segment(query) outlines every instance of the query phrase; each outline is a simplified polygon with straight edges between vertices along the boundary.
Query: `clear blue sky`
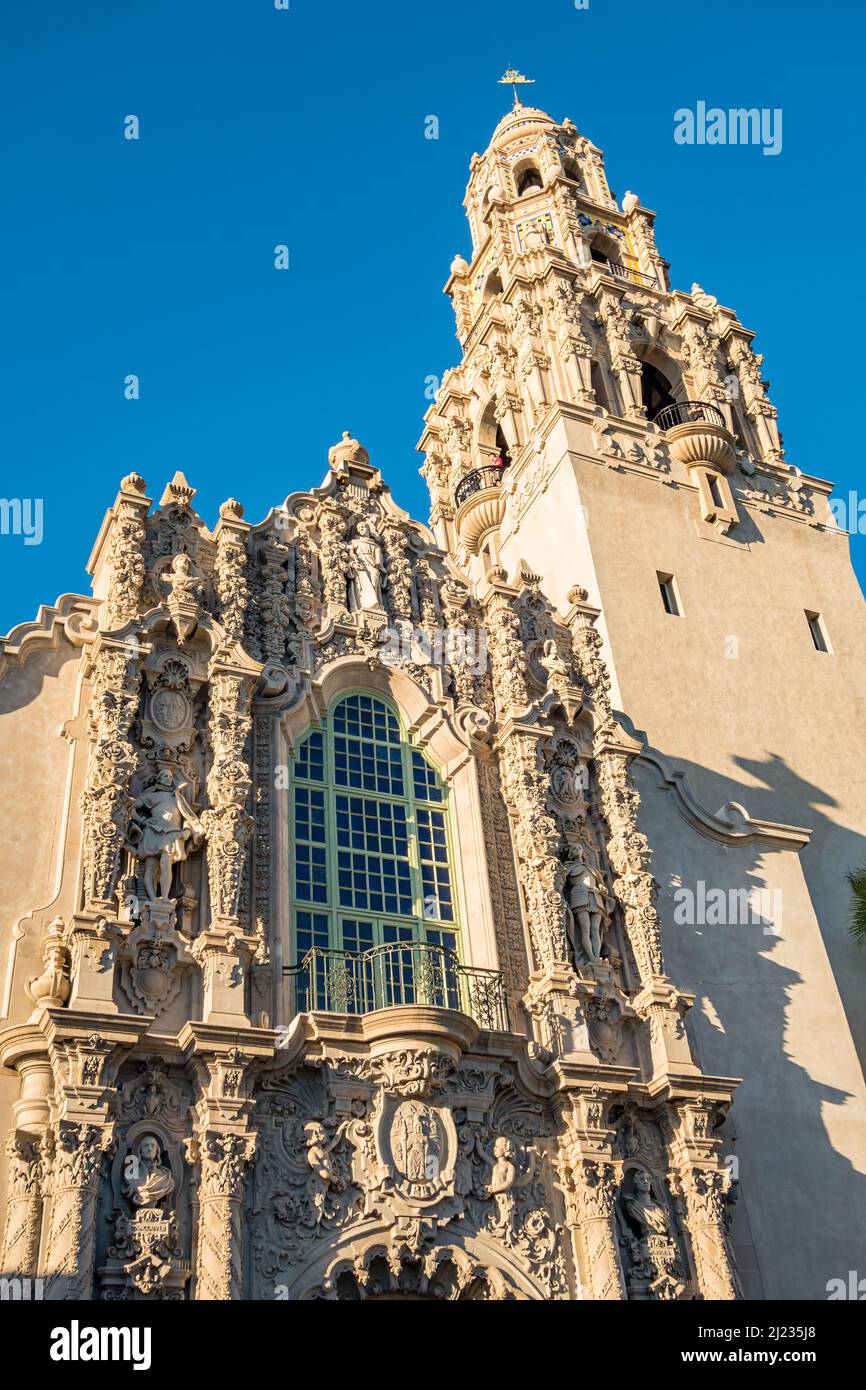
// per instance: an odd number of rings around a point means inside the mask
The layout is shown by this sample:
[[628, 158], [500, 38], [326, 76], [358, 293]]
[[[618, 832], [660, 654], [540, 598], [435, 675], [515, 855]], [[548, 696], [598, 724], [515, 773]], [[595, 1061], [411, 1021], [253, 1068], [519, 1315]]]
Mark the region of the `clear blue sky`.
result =
[[[39, 603], [87, 586], [84, 561], [121, 476], [137, 469], [155, 498], [178, 466], [198, 489], [197, 508], [211, 526], [224, 497], [237, 494], [253, 522], [288, 493], [322, 481], [328, 446], [347, 428], [367, 445], [401, 503], [426, 520], [427, 499], [414, 450], [425, 408], [424, 379], [456, 361], [453, 316], [442, 290], [453, 254], [470, 249], [461, 203], [470, 155], [484, 148], [511, 95], [495, 81], [510, 62], [537, 80], [530, 97], [559, 120], [567, 115], [605, 151], [610, 184], [620, 197], [629, 187], [658, 212], [658, 241], [680, 289], [697, 280], [756, 330], [792, 464], [861, 490], [863, 459], [848, 444], [856, 401], [835, 385], [861, 357], [862, 279], [856, 243], [865, 207], [862, 159], [864, 14], [862, 3], [731, 0], [715, 5], [598, 0], [578, 11], [571, 0], [422, 4], [295, 0], [282, 12], [269, 0], [156, 0], [135, 4], [20, 0], [3, 14], [4, 212], [0, 233], [5, 363], [0, 374], [0, 496], [44, 498], [44, 540], [38, 546], [0, 535], [0, 631], [34, 616]], [[776, 158], [751, 147], [682, 147], [673, 142], [674, 110], [704, 99], [709, 105], [783, 108], [783, 149]], [[125, 401], [122, 382], [129, 372], [140, 377], [140, 400]], [[290, 271], [272, 267], [276, 243], [290, 247]], [[866, 536], [852, 546], [861, 581], [866, 575]], [[140, 117], [139, 142], [123, 139], [124, 116]], [[439, 141], [423, 138], [428, 115], [439, 118]]]

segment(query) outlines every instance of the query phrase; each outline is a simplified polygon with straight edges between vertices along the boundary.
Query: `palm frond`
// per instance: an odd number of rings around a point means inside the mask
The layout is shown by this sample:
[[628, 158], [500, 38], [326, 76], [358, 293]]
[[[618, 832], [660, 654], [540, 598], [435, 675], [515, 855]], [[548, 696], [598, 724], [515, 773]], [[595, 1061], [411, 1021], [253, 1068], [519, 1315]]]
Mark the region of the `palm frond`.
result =
[[852, 890], [850, 933], [854, 940], [861, 946], [866, 946], [866, 863], [858, 869], [848, 873], [847, 878]]

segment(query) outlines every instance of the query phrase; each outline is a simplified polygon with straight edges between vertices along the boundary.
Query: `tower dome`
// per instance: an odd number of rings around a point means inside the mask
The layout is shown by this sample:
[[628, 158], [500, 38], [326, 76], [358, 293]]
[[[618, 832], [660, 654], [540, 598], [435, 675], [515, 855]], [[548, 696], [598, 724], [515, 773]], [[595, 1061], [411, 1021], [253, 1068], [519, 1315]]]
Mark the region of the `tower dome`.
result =
[[553, 118], [543, 110], [517, 103], [497, 124], [490, 141], [490, 148], [501, 148], [517, 136], [523, 137], [538, 131], [549, 129], [557, 125]]

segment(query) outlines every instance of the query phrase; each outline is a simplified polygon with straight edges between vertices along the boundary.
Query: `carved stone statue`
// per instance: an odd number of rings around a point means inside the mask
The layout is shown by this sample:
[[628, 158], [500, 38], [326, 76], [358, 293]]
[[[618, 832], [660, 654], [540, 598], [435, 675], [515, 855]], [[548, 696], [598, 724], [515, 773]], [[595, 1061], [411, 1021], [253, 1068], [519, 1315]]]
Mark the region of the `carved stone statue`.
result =
[[329, 1142], [325, 1126], [319, 1121], [310, 1121], [303, 1127], [306, 1138], [306, 1159], [310, 1172], [307, 1182], [307, 1192], [312, 1208], [312, 1220], [317, 1226], [325, 1214], [325, 1204], [328, 1192], [332, 1186], [339, 1190], [343, 1184], [337, 1173], [331, 1153], [345, 1133], [346, 1125], [341, 1125]]
[[514, 1227], [515, 1200], [514, 1191], [527, 1186], [534, 1176], [535, 1168], [535, 1153], [531, 1150], [526, 1168], [521, 1171], [515, 1146], [510, 1139], [504, 1136], [498, 1136], [493, 1143], [493, 1167], [485, 1195], [494, 1198], [496, 1209], [495, 1230], [509, 1231]]
[[624, 1206], [627, 1213], [636, 1224], [644, 1235], [670, 1235], [670, 1217], [667, 1211], [652, 1194], [652, 1182], [650, 1174], [639, 1168], [635, 1171], [633, 1194], [625, 1199]]
[[575, 961], [578, 961], [577, 934], [584, 954], [591, 963], [598, 963], [601, 959], [601, 952], [603, 928], [607, 920], [608, 897], [602, 874], [588, 863], [584, 849], [579, 845], [571, 845], [569, 849], [566, 864], [567, 875], [565, 888], [568, 934]]
[[163, 768], [150, 787], [145, 790], [136, 801], [126, 845], [143, 867], [144, 886], [149, 901], [168, 900], [174, 864], [186, 860], [190, 852], [199, 848], [205, 837], [204, 827], [183, 795], [184, 781], [174, 788], [171, 770]]
[[354, 536], [350, 544], [351, 562], [348, 598], [350, 611], [355, 611], [383, 607], [382, 589], [384, 569], [384, 559], [383, 550], [378, 536], [370, 523], [361, 519], [356, 526]]
[[162, 1162], [162, 1151], [158, 1140], [153, 1134], [146, 1134], [139, 1140], [137, 1153], [130, 1153], [125, 1161], [122, 1191], [137, 1208], [160, 1207], [175, 1189], [175, 1180], [169, 1167]]

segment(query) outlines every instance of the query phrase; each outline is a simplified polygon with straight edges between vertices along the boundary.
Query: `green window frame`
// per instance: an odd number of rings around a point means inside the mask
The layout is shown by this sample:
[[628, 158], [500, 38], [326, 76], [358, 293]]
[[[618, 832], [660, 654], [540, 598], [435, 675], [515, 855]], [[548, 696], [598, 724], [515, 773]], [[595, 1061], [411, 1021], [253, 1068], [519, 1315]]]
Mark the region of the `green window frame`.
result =
[[[359, 953], [406, 943], [424, 943], [460, 955], [460, 923], [447, 793], [438, 771], [424, 751], [412, 743], [396, 706], [381, 694], [359, 689], [341, 694], [331, 704], [325, 716], [299, 739], [291, 755], [289, 785], [292, 889], [291, 960], [298, 966], [311, 950]], [[388, 968], [399, 968], [402, 952], [397, 952]], [[406, 952], [406, 969], [415, 968], [411, 952]]]

